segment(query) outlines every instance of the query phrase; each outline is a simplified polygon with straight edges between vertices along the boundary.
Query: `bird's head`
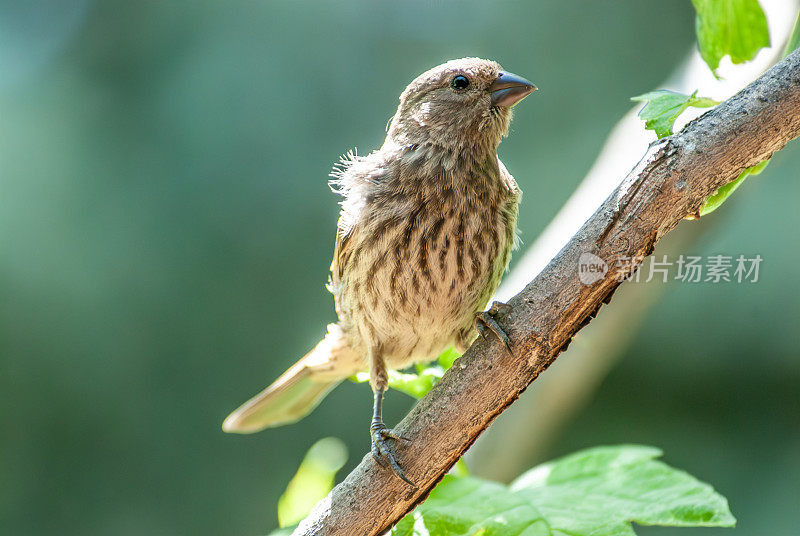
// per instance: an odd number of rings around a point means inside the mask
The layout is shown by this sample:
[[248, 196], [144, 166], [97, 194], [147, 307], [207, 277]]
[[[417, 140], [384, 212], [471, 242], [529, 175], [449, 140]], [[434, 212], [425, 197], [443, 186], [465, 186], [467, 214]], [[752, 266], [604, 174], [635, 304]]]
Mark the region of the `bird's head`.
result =
[[423, 73], [408, 85], [401, 95], [398, 109], [389, 126], [388, 136], [392, 142], [405, 146], [416, 146], [442, 149], [448, 152], [473, 150], [495, 150], [502, 137], [507, 133], [511, 118], [511, 107], [538, 88], [522, 77], [503, 70], [499, 64], [493, 61], [476, 58], [464, 58], [449, 61]]

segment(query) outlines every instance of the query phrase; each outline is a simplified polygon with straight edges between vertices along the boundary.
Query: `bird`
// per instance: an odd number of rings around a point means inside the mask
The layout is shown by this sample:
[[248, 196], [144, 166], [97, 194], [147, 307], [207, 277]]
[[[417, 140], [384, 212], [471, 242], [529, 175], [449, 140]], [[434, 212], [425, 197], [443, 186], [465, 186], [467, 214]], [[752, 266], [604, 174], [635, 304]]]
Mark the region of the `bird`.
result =
[[477, 336], [492, 333], [510, 350], [510, 341], [494, 316], [508, 307], [496, 301], [488, 311], [484, 310], [499, 284], [517, 241], [516, 227], [521, 190], [496, 153], [499, 143], [508, 134], [513, 106], [537, 89], [529, 80], [504, 70], [495, 60], [464, 58], [445, 62], [420, 74], [401, 92], [399, 105], [388, 126], [382, 147], [364, 156], [349, 151], [332, 169], [331, 189], [342, 197], [328, 288], [333, 295], [338, 322], [329, 325], [324, 339], [269, 386], [230, 414], [223, 423], [224, 432], [247, 433], [295, 422], [311, 412], [331, 389], [351, 375], [368, 370], [374, 401], [370, 430], [371, 452], [376, 462], [413, 486], [398, 462], [390, 442], [407, 440], [383, 424], [382, 411], [384, 395], [388, 387], [388, 370], [431, 361], [451, 345], [462, 354]]

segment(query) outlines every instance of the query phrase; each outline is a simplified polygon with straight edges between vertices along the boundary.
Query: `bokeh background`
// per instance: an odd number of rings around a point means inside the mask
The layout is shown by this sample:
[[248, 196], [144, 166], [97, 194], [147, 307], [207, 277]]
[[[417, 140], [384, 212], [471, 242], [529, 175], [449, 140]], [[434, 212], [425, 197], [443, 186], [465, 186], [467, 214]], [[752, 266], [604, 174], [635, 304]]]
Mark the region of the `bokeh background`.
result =
[[[541, 90], [518, 107], [511, 134], [499, 152], [525, 192], [520, 218], [523, 241], [531, 243], [583, 177], [615, 121], [630, 108], [629, 97], [656, 88], [693, 46], [694, 14], [689, 0], [350, 2], [209, 1], [143, 2], [71, 0], [0, 1], [0, 447], [0, 533], [11, 535], [173, 535], [264, 534], [276, 525], [276, 501], [311, 443], [324, 435], [343, 438], [352, 454], [347, 470], [367, 452], [371, 397], [367, 386], [348, 383], [335, 390], [311, 416], [298, 424], [246, 437], [222, 434], [220, 422], [238, 404], [272, 380], [319, 339], [335, 313], [326, 288], [338, 203], [325, 184], [332, 162], [353, 146], [363, 153], [379, 146], [402, 89], [416, 74], [447, 59], [471, 55], [490, 57], [538, 84]], [[644, 535], [796, 535], [800, 524], [800, 302], [799, 298], [800, 146], [796, 142], [779, 154], [764, 173], [745, 184], [727, 205], [698, 224], [710, 227], [686, 254], [759, 254], [764, 258], [758, 284], [669, 284], [588, 406], [553, 439], [546, 458], [602, 443], [639, 442], [664, 448], [667, 461], [715, 485], [730, 501], [738, 529], [639, 529]], [[387, 399], [387, 423], [397, 422], [414, 402], [397, 392]]]

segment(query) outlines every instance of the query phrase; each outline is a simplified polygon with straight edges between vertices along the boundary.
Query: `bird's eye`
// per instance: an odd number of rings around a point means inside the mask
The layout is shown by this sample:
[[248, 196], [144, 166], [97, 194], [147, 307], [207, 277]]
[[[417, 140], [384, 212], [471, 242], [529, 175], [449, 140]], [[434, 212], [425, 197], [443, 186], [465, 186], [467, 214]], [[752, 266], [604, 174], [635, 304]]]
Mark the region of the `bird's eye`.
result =
[[470, 83], [469, 79], [463, 75], [457, 75], [452, 78], [450, 85], [453, 89], [457, 91], [461, 91], [465, 90], [469, 87]]

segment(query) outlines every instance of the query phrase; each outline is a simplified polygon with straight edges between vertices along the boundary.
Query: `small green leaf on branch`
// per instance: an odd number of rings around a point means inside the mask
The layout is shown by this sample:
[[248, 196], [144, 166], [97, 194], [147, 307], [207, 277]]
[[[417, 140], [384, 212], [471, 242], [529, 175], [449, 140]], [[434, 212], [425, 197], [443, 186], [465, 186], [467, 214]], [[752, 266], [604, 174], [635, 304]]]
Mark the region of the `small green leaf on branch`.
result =
[[[389, 387], [404, 393], [414, 398], [421, 399], [426, 395], [441, 378], [446, 370], [450, 368], [455, 360], [461, 355], [451, 346], [439, 355], [438, 362], [428, 366], [417, 365], [417, 373], [406, 373], [392, 370], [388, 371], [389, 381]], [[361, 372], [350, 378], [357, 383], [365, 383], [369, 381], [369, 373]]]
[[[414, 398], [420, 399], [425, 396], [444, 374], [444, 370], [439, 365], [434, 365], [425, 368], [418, 373], [406, 373], [390, 370], [388, 372], [389, 387], [404, 393]], [[357, 383], [365, 383], [369, 381], [369, 372], [361, 372], [350, 378]]]
[[707, 199], [699, 210], [699, 215], [704, 216], [712, 212], [721, 206], [728, 198], [744, 181], [748, 176], [760, 174], [770, 161], [765, 160], [754, 166], [744, 169], [737, 178], [723, 186], [714, 194]]
[[709, 98], [697, 97], [697, 90], [690, 95], [686, 95], [668, 90], [656, 90], [631, 98], [631, 100], [646, 103], [639, 113], [639, 117], [645, 121], [645, 129], [654, 130], [659, 139], [673, 134], [674, 121], [689, 107], [703, 108], [716, 106], [719, 102]]

